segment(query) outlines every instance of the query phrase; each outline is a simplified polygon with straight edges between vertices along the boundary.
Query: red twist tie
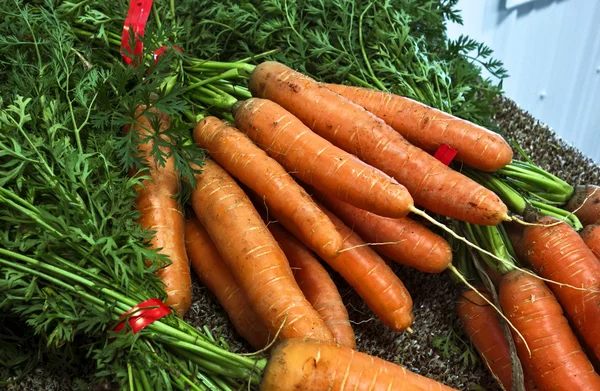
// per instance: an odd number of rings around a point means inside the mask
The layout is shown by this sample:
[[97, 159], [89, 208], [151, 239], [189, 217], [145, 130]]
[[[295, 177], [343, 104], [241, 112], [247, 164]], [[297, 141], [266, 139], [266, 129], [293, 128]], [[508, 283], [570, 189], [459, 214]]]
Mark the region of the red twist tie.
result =
[[457, 150], [445, 144], [441, 144], [437, 150], [434, 155], [434, 157], [446, 165], [449, 165], [457, 154]]
[[124, 60], [127, 65], [132, 65], [134, 59], [129, 56], [131, 52], [130, 41], [131, 31], [133, 31], [135, 44], [133, 54], [136, 60], [135, 67], [138, 64], [143, 52], [143, 44], [139, 38], [144, 36], [144, 31], [151, 9], [154, 0], [134, 0], [130, 2], [128, 11], [123, 28], [121, 46], [121, 53]]
[[140, 303], [135, 306], [120, 317], [121, 322], [114, 328], [114, 331], [121, 331], [124, 327], [125, 323], [124, 318], [128, 317], [127, 322], [131, 328], [134, 334], [136, 334], [147, 326], [159, 319], [170, 314], [171, 312], [170, 308], [163, 303], [160, 299], [153, 298]]

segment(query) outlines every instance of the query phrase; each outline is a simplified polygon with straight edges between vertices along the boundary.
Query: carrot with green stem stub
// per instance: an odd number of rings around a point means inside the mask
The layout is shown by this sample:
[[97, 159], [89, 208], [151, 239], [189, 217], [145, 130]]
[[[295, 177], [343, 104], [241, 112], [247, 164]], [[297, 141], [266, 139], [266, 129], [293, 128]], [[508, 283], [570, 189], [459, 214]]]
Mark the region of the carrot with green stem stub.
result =
[[273, 100], [296, 116], [316, 133], [367, 163], [381, 170], [394, 178], [408, 189], [416, 204], [436, 213], [472, 223], [486, 225], [496, 225], [502, 222], [511, 220], [506, 207], [494, 193], [445, 165], [424, 151], [412, 145], [397, 132], [379, 118], [312, 79], [276, 62], [264, 62], [256, 67], [250, 76], [249, 87], [254, 96]]
[[243, 291], [229, 270], [207, 232], [195, 216], [187, 218], [185, 229], [185, 239], [187, 252], [193, 269], [200, 280], [216, 297], [227, 313], [237, 332], [257, 350], [263, 349], [269, 342], [269, 333], [254, 311]]
[[459, 151], [455, 159], [482, 171], [496, 171], [511, 162], [513, 155], [512, 149], [500, 135], [475, 124], [408, 98], [393, 94], [372, 89], [335, 84], [326, 84], [326, 87], [334, 91], [371, 112], [384, 121], [412, 144], [430, 153], [434, 153], [443, 143]]
[[280, 330], [280, 338], [309, 337], [332, 341], [333, 336], [321, 318], [306, 299], [295, 281], [285, 256], [253, 205], [244, 192], [230, 175], [216, 163], [207, 158], [201, 174], [196, 175], [197, 187], [192, 190], [191, 201], [197, 217], [208, 233], [228, 267], [244, 291], [253, 309], [273, 336]]
[[366, 164], [313, 132], [296, 117], [278, 104], [266, 99], [251, 98], [234, 106], [236, 126], [245, 133], [257, 144], [295, 176], [325, 193], [361, 208], [384, 216], [397, 217], [405, 216], [414, 205], [412, 199], [406, 188], [381, 171]]
[[337, 288], [327, 271], [306, 247], [276, 222], [270, 220], [267, 225], [270, 231], [287, 257], [295, 279], [308, 300], [323, 319], [333, 334], [335, 341], [344, 346], [351, 348], [356, 348], [355, 336], [349, 320], [348, 313]]
[[283, 167], [252, 142], [244, 133], [214, 117], [205, 117], [194, 128], [194, 140], [202, 147], [209, 151], [212, 157], [216, 161], [232, 175], [254, 191], [266, 201], [272, 214], [286, 223], [295, 225], [304, 238], [330, 256], [334, 256], [342, 249], [343, 241], [326, 215], [321, 211], [302, 187], [298, 185]]

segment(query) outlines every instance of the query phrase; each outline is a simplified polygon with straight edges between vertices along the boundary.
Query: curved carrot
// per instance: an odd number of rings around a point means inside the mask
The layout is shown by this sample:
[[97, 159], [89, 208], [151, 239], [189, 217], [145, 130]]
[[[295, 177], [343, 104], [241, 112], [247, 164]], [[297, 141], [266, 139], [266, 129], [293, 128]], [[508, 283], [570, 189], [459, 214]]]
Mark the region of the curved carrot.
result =
[[[136, 206], [141, 215], [137, 220], [142, 227], [156, 232], [150, 241], [152, 248], [161, 249], [160, 253], [168, 255], [171, 264], [159, 270], [157, 274], [165, 285], [165, 290], [168, 296], [166, 304], [175, 310], [176, 314], [181, 317], [187, 312], [191, 304], [191, 280], [189, 262], [185, 249], [184, 236], [184, 218], [182, 209], [175, 197], [180, 187], [180, 179], [175, 167], [174, 157], [167, 158], [163, 167], [157, 164], [151, 153], [153, 146], [153, 141], [137, 145], [141, 155], [150, 166], [149, 175], [151, 179], [142, 181], [142, 186], [137, 189]], [[138, 133], [139, 139], [143, 139], [151, 135], [154, 131], [151, 121], [150, 114], [144, 115], [146, 107], [141, 105], [136, 111], [136, 122], [130, 130]], [[170, 117], [153, 109], [149, 110], [158, 117], [161, 132], [170, 127]], [[169, 152], [161, 147], [164, 153]]]
[[457, 150], [457, 160], [477, 169], [490, 172], [498, 170], [511, 162], [513, 155], [512, 149], [502, 136], [475, 124], [408, 98], [393, 94], [372, 89], [335, 84], [324, 84], [330, 89], [361, 106], [383, 120], [412, 144], [430, 153], [434, 153], [441, 144], [445, 144]]
[[[512, 390], [512, 371], [509, 345], [503, 332], [497, 312], [474, 291], [469, 290], [462, 293], [456, 304], [457, 313], [464, 327], [466, 333], [479, 353], [486, 365], [502, 386], [504, 390]], [[525, 389], [529, 391], [536, 389], [533, 380], [524, 367]], [[482, 294], [492, 301], [491, 295], [483, 290]]]
[[335, 256], [342, 248], [342, 239], [329, 219], [314, 203], [311, 198], [278, 163], [252, 142], [246, 135], [235, 128], [224, 123], [216, 117], [206, 117], [197, 124], [194, 129], [194, 140], [202, 147], [209, 151], [213, 159], [217, 161], [226, 171], [252, 189], [264, 199], [269, 207], [269, 211], [277, 218], [284, 216], [291, 217], [285, 221], [297, 226], [299, 231], [307, 240], [314, 241], [314, 245], [323, 248], [324, 252], [331, 256]]
[[574, 192], [569, 201], [565, 206], [565, 209], [574, 213], [579, 219], [584, 226], [600, 222], [600, 186], [592, 185], [579, 185], [575, 187]]
[[437, 213], [475, 224], [494, 225], [510, 220], [507, 207], [494, 193], [461, 174], [449, 168], [430, 155], [409, 143], [397, 132], [371, 113], [346, 99], [310, 78], [276, 62], [264, 62], [256, 67], [250, 77], [249, 86], [253, 95], [275, 101], [297, 117], [314, 131], [334, 144], [374, 167], [378, 168], [394, 178], [408, 189], [416, 204]]
[[567, 316], [598, 359], [600, 359], [600, 300], [600, 263], [579, 235], [566, 223], [550, 226], [539, 226], [554, 224], [560, 220], [552, 217], [543, 217], [536, 222], [540, 225], [526, 227], [520, 240], [515, 247], [517, 254], [522, 254], [542, 277], [560, 283], [588, 290], [580, 290], [555, 284], [549, 284], [552, 290], [565, 310]]
[[444, 391], [453, 389], [435, 381], [412, 372], [403, 367], [370, 355], [353, 350], [343, 346], [314, 340], [292, 339], [280, 343], [273, 349], [260, 384], [260, 391], [275, 391], [300, 390], [314, 391], [319, 390], [342, 391], [360, 390], [429, 391]]
[[588, 247], [592, 251], [596, 258], [600, 260], [600, 224], [592, 224], [584, 228], [580, 233], [580, 235]]
[[590, 361], [581, 348], [575, 335], [571, 329], [567, 320], [563, 315], [563, 310], [552, 293], [540, 279], [520, 271], [516, 270], [506, 275], [501, 282], [499, 295], [502, 308], [514, 327], [520, 331], [531, 351], [531, 356], [522, 339], [513, 331], [513, 335], [519, 356], [538, 387], [542, 390], [600, 390], [600, 377], [595, 371]]
[[296, 281], [308, 300], [319, 314], [331, 331], [336, 342], [351, 349], [356, 347], [355, 335], [350, 323], [348, 313], [337, 288], [326, 270], [305, 246], [278, 224], [270, 221], [267, 226], [286, 256], [292, 269]]
[[371, 247], [377, 252], [401, 264], [409, 266], [428, 273], [439, 273], [445, 270], [452, 260], [452, 250], [449, 244], [440, 236], [432, 232], [417, 222], [409, 218], [402, 218], [396, 219], [383, 217], [355, 207], [317, 191], [318, 197], [322, 203], [362, 238], [371, 243], [393, 243], [395, 244], [378, 245]]
[[228, 315], [237, 332], [257, 350], [263, 349], [269, 342], [269, 333], [252, 308], [246, 296], [229, 270], [209, 236], [196, 217], [191, 217], [186, 221], [185, 232], [186, 249], [193, 269], [201, 281], [216, 297]]
[[253, 308], [271, 335], [275, 335], [281, 327], [280, 338], [309, 337], [332, 341], [333, 337], [326, 325], [304, 296], [294, 279], [286, 258], [247, 196], [231, 176], [215, 162], [206, 158], [201, 174], [196, 175], [197, 187], [192, 190], [191, 199], [193, 208], [200, 222], [206, 229], [229, 269], [243, 290]]
[[292, 114], [276, 103], [265, 99], [251, 98], [235, 106], [235, 117], [236, 125], [297, 178], [331, 195], [357, 206], [381, 215], [396, 217], [405, 216], [413, 205], [412, 198], [406, 188], [381, 171], [368, 165], [314, 133]]

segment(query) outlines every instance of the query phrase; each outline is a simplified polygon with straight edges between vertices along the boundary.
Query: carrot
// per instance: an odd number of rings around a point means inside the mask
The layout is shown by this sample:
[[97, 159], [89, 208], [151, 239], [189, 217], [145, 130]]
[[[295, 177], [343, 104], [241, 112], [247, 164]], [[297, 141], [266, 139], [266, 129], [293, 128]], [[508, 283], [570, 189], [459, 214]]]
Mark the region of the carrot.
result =
[[319, 200], [330, 210], [362, 238], [370, 243], [395, 243], [391, 244], [372, 246], [375, 251], [401, 264], [412, 267], [424, 272], [433, 273], [439, 273], [445, 270], [452, 260], [452, 250], [449, 244], [441, 237], [435, 234], [417, 222], [407, 217], [398, 219], [383, 217], [355, 207], [317, 191]]
[[573, 194], [567, 204], [565, 205], [565, 209], [574, 213], [579, 219], [584, 226], [600, 222], [600, 187], [595, 185], [579, 185], [576, 186]]
[[[157, 274], [165, 285], [167, 296], [166, 304], [175, 310], [176, 314], [181, 317], [187, 312], [191, 304], [191, 280], [189, 262], [185, 249], [184, 236], [184, 218], [182, 209], [175, 197], [180, 188], [180, 179], [175, 167], [174, 157], [167, 158], [163, 167], [157, 164], [151, 153], [153, 146], [153, 141], [141, 143], [138, 147], [141, 156], [150, 166], [148, 175], [151, 179], [142, 181], [142, 186], [137, 189], [136, 207], [141, 215], [137, 220], [143, 228], [155, 231], [150, 243], [152, 248], [160, 249], [160, 253], [168, 256], [171, 264], [159, 270]], [[151, 121], [150, 114], [145, 115], [146, 106], [140, 106], [136, 111], [136, 123], [130, 129], [138, 134], [139, 138], [143, 139], [151, 135], [154, 131]], [[170, 125], [170, 116], [150, 108], [150, 112], [158, 116], [161, 131], [168, 129]], [[167, 149], [160, 147], [164, 153], [168, 153]]]
[[278, 163], [252, 142], [246, 135], [235, 128], [224, 123], [216, 117], [206, 117], [197, 124], [194, 129], [194, 140], [202, 147], [209, 151], [212, 157], [216, 161], [232, 175], [259, 194], [267, 202], [270, 211], [275, 217], [286, 216], [290, 217], [289, 223], [297, 226], [299, 231], [307, 240], [314, 241], [314, 245], [322, 247], [324, 252], [331, 256], [335, 256], [342, 248], [342, 239], [326, 216], [314, 203], [311, 198]]
[[[512, 371], [509, 345], [503, 332], [497, 312], [473, 290], [464, 291], [457, 301], [456, 309], [465, 331], [490, 371], [505, 390], [512, 390]], [[527, 371], [523, 367], [525, 383], [525, 389], [529, 391], [535, 389], [535, 384]], [[491, 294], [482, 290], [482, 294], [492, 301]]]
[[501, 136], [475, 124], [408, 98], [393, 94], [370, 89], [336, 84], [324, 84], [330, 89], [361, 106], [383, 120], [412, 144], [430, 153], [434, 153], [443, 143], [457, 150], [457, 160], [477, 169], [490, 172], [498, 170], [511, 162], [513, 155], [512, 149]]
[[[566, 222], [551, 226], [529, 226], [524, 229], [522, 237], [514, 245], [517, 254], [523, 255], [540, 276], [561, 284], [567, 284], [573, 287], [549, 284], [552, 290], [560, 302], [573, 326], [577, 330], [593, 352], [596, 358], [600, 359], [600, 299], [600, 263], [579, 235]], [[538, 219], [537, 223], [547, 225], [555, 223], [560, 220], [549, 216]], [[572, 288], [572, 287], [584, 288], [585, 290]]]
[[264, 391], [270, 391], [305, 390], [309, 391], [322, 390], [338, 391], [345, 390], [357, 390], [432, 391], [453, 390], [453, 389], [435, 381], [412, 372], [403, 367], [370, 355], [353, 350], [343, 346], [320, 341], [304, 339], [289, 339], [278, 344], [273, 350], [263, 375], [259, 390]]
[[406, 215], [413, 206], [412, 198], [406, 188], [384, 173], [368, 165], [314, 133], [292, 114], [276, 103], [265, 99], [251, 98], [235, 106], [235, 120], [238, 127], [296, 177], [331, 195], [362, 208], [384, 216], [399, 217]]
[[580, 233], [580, 235], [588, 247], [592, 251], [596, 258], [600, 260], [600, 224], [592, 224], [584, 228]]
[[304, 296], [294, 279], [286, 258], [247, 196], [228, 173], [212, 160], [206, 158], [202, 173], [196, 176], [198, 186], [192, 190], [191, 199], [196, 216], [207, 231], [229, 269], [243, 290], [255, 312], [272, 336], [281, 328], [280, 338], [309, 337], [332, 341], [333, 337], [326, 325]]
[[520, 337], [513, 331], [513, 335], [519, 357], [539, 388], [543, 390], [600, 390], [600, 377], [595, 371], [590, 361], [583, 351], [567, 320], [563, 315], [563, 310], [552, 293], [540, 279], [518, 270], [506, 274], [501, 282], [499, 295], [502, 309], [515, 327], [520, 331], [530, 349], [531, 355]]
[[237, 332], [257, 350], [263, 349], [269, 342], [269, 333], [254, 311], [239, 285], [227, 267], [205, 229], [195, 217], [191, 217], [186, 221], [185, 232], [186, 249], [193, 269], [201, 281], [216, 297], [228, 315]]
[[296, 280], [307, 299], [319, 314], [331, 331], [336, 342], [350, 348], [355, 348], [356, 344], [354, 332], [350, 324], [348, 313], [336, 286], [325, 269], [306, 247], [276, 222], [269, 222], [267, 226], [286, 256], [289, 262]]
[[249, 87], [254, 96], [269, 99], [278, 103], [297, 117], [315, 132], [344, 150], [355, 155], [363, 161], [383, 171], [405, 186], [413, 197], [415, 203], [436, 213], [472, 223], [484, 225], [496, 225], [503, 221], [511, 220], [506, 206], [494, 193], [443, 164], [425, 152], [411, 144], [379, 118], [308, 77], [276, 62], [264, 62], [257, 66], [250, 76]]

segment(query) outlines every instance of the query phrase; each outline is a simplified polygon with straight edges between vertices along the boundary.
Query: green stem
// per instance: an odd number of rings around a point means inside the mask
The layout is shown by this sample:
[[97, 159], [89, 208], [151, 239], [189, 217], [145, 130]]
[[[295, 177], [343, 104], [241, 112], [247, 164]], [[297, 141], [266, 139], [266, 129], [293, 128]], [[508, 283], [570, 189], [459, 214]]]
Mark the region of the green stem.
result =
[[196, 82], [187, 86], [181, 93], [185, 93], [191, 90], [196, 89], [200, 87], [215, 81], [219, 80], [239, 77], [238, 69], [230, 69], [230, 70], [209, 78], [202, 80], [194, 76], [189, 75], [191, 79], [200, 80]]
[[362, 29], [363, 21], [364, 14], [369, 10], [373, 3], [370, 3], [361, 14], [359, 17], [359, 33], [358, 31], [359, 39], [359, 43], [364, 62], [370, 74], [372, 79], [379, 89], [383, 91], [387, 91], [387, 90], [381, 81], [376, 77], [374, 72], [372, 68], [368, 57], [365, 50], [363, 39]]
[[199, 70], [207, 69], [210, 70], [216, 69], [217, 70], [227, 70], [236, 69], [243, 70], [249, 73], [253, 71], [256, 66], [250, 64], [238, 62], [221, 62], [211, 61], [193, 60], [189, 60], [190, 64], [194, 64], [190, 67], [184, 67], [184, 69]]

